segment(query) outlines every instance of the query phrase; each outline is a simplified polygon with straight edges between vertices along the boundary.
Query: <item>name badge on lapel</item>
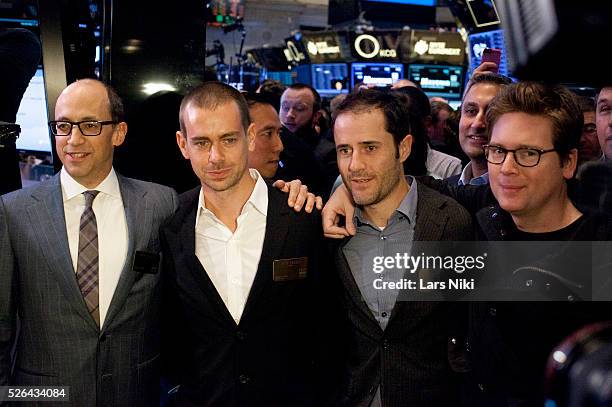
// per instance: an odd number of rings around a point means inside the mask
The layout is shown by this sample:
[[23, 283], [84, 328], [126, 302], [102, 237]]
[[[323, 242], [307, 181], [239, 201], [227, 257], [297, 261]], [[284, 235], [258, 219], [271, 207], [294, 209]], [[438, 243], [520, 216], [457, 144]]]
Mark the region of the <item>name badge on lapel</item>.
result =
[[278, 282], [292, 281], [305, 279], [307, 275], [308, 257], [298, 257], [300, 258], [281, 259], [273, 261], [273, 281]]
[[151, 274], [156, 274], [159, 269], [159, 265], [160, 257], [159, 253], [154, 253], [142, 251], [136, 251], [134, 258], [133, 269], [136, 272]]

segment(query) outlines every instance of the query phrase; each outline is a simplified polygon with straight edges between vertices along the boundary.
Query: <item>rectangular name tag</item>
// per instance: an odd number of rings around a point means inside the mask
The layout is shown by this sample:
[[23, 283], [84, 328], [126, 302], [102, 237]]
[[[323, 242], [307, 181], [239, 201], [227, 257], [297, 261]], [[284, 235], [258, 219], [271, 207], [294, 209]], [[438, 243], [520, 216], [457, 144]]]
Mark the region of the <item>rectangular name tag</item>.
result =
[[159, 253], [153, 253], [142, 251], [136, 251], [134, 258], [133, 269], [136, 272], [151, 274], [155, 274], [158, 272], [159, 266], [160, 257]]
[[273, 261], [273, 281], [278, 282], [291, 281], [305, 279], [307, 275], [308, 257], [298, 257], [300, 258], [281, 259]]

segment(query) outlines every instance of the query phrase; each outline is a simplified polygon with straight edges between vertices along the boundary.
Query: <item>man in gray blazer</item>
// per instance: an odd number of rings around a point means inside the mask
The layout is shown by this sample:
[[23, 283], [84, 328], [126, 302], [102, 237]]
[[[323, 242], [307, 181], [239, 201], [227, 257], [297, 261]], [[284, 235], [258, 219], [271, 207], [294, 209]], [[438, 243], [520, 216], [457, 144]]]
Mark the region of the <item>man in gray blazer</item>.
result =
[[[34, 187], [13, 192], [0, 198], [0, 386], [69, 386], [70, 403], [56, 403], [61, 406], [159, 406], [159, 328], [160, 288], [158, 226], [174, 211], [177, 204], [177, 195], [171, 188], [122, 177], [114, 172], [112, 165], [114, 147], [123, 143], [127, 131], [121, 101], [112, 89], [96, 80], [81, 80], [70, 85], [62, 92], [56, 104], [55, 119], [50, 125], [63, 168], [55, 177]], [[14, 345], [14, 359], [10, 354]]]
[[364, 90], [358, 94], [350, 95], [337, 107], [334, 131], [339, 171], [357, 206], [355, 217], [357, 234], [340, 242], [335, 253], [335, 263], [344, 287], [347, 313], [350, 322], [345, 384], [342, 405], [371, 407], [390, 406], [443, 407], [459, 404], [458, 372], [465, 370], [461, 337], [466, 327], [460, 323], [467, 318], [467, 309], [461, 305], [434, 301], [404, 301], [409, 294], [396, 287], [409, 274], [407, 268], [393, 261], [398, 255], [420, 253], [413, 241], [469, 240], [473, 238], [470, 215], [454, 201], [417, 182], [414, 178], [404, 176], [403, 163], [410, 154], [412, 141], [409, 110], [391, 94], [375, 90]]

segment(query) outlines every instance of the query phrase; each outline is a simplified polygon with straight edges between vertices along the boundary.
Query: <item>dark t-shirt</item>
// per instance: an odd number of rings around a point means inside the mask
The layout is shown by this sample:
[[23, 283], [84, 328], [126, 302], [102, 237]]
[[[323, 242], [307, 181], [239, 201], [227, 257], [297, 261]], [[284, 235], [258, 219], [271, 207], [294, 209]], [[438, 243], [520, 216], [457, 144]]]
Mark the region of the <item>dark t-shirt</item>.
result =
[[561, 229], [555, 231], [542, 233], [533, 233], [521, 231], [516, 229], [510, 234], [510, 238], [507, 240], [526, 241], [587, 241], [596, 240], [598, 225], [595, 217], [587, 215], [583, 215], [569, 225]]

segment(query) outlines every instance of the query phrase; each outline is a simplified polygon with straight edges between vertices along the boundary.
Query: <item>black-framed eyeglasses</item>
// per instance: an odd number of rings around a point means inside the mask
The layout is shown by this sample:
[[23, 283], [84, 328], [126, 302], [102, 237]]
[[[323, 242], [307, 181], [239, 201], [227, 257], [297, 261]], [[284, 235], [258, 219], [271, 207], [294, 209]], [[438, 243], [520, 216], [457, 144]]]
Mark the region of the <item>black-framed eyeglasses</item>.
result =
[[117, 124], [117, 121], [103, 121], [87, 120], [85, 121], [76, 122], [66, 121], [50, 121], [49, 126], [53, 135], [56, 136], [66, 136], [70, 135], [74, 126], [78, 126], [81, 133], [86, 136], [96, 136], [101, 134], [104, 125]]
[[506, 159], [508, 152], [513, 152], [515, 162], [519, 165], [525, 167], [533, 167], [538, 165], [543, 154], [556, 151], [556, 148], [545, 150], [530, 148], [507, 149], [500, 146], [492, 145], [484, 145], [483, 148], [486, 160], [492, 164], [501, 165]]

